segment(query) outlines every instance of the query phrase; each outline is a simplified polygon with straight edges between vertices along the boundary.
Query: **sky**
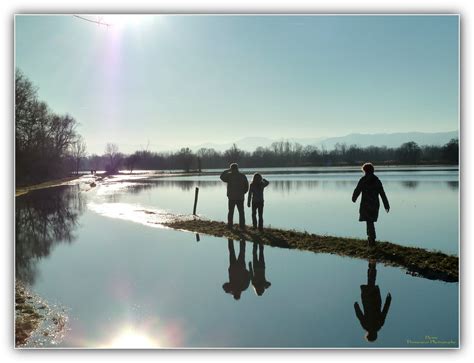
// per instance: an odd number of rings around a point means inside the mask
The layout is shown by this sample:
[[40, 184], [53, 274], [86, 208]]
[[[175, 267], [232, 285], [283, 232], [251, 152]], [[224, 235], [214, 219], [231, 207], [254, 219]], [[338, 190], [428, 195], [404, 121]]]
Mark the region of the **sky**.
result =
[[15, 64], [38, 88], [38, 95], [55, 113], [72, 115], [79, 123], [78, 131], [83, 135], [90, 153], [103, 153], [106, 142], [114, 142], [125, 153], [144, 148], [157, 151], [208, 143], [225, 143], [248, 137], [265, 137], [273, 139], [342, 136], [352, 133], [431, 132], [458, 130], [458, 16], [234, 16], [132, 15], [110, 16], [84, 15], [87, 19], [104, 21], [112, 25], [102, 26], [70, 15], [40, 16], [16, 15], [15, 20]]

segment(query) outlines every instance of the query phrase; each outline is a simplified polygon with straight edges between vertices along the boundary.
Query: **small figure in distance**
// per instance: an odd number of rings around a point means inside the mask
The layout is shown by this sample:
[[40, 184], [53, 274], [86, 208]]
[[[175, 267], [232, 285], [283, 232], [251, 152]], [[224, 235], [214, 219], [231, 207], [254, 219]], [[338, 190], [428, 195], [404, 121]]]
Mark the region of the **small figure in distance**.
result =
[[380, 206], [379, 195], [382, 199], [386, 212], [388, 213], [390, 209], [389, 203], [383, 188], [382, 182], [379, 179], [374, 173], [374, 166], [370, 163], [364, 163], [361, 169], [366, 173], [359, 181], [353, 193], [352, 200], [355, 203], [359, 195], [362, 193], [362, 196], [359, 211], [359, 221], [366, 221], [368, 241], [369, 246], [374, 246], [376, 238], [375, 225], [373, 224], [377, 221]]
[[361, 325], [366, 332], [366, 340], [373, 343], [377, 338], [378, 332], [383, 326], [390, 307], [392, 298], [390, 293], [387, 294], [383, 309], [382, 306], [382, 301], [379, 287], [376, 283], [376, 261], [369, 261], [368, 272], [368, 278], [367, 285], [360, 285], [363, 310], [362, 310], [357, 302], [354, 303], [355, 313]]
[[258, 296], [262, 296], [266, 289], [268, 289], [272, 284], [266, 280], [265, 271], [264, 246], [262, 243], [258, 243], [259, 250], [257, 256], [257, 243], [254, 241], [253, 248], [253, 266], [251, 261], [249, 264], [249, 268], [251, 280], [255, 292]]
[[223, 182], [227, 183], [228, 211], [228, 228], [233, 228], [233, 216], [235, 207], [236, 205], [239, 213], [239, 224], [241, 229], [245, 229], [245, 215], [244, 206], [245, 194], [247, 193], [249, 186], [247, 178], [245, 175], [239, 172], [237, 163], [231, 163], [230, 169], [224, 170], [220, 177]]
[[253, 227], [257, 229], [257, 210], [258, 212], [258, 229], [263, 231], [263, 219], [264, 197], [264, 193], [263, 189], [270, 184], [266, 179], [262, 178], [261, 174], [255, 173], [252, 181], [250, 185], [247, 203], [248, 208], [252, 204], [252, 217]]

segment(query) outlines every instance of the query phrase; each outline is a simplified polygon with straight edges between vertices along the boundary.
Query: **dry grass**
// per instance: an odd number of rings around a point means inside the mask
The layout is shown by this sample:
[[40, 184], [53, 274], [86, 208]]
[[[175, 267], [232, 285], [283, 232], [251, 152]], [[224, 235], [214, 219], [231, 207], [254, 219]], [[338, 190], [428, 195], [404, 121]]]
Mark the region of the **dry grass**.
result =
[[30, 336], [38, 327], [43, 317], [43, 316], [36, 311], [32, 303], [33, 298], [20, 282], [15, 283], [15, 343], [17, 347], [25, 343]]

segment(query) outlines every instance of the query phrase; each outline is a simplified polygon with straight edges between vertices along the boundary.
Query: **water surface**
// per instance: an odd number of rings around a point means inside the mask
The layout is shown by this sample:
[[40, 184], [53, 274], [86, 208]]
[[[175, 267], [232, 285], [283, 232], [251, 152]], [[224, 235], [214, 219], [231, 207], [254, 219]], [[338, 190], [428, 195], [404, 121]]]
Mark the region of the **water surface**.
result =
[[[206, 177], [183, 180], [178, 178], [147, 183], [100, 186], [88, 191], [83, 186], [52, 188], [29, 193], [16, 199], [16, 276], [30, 285], [31, 289], [53, 304], [64, 306], [69, 314], [68, 330], [63, 340], [56, 346], [73, 347], [395, 347], [453, 347], [458, 345], [458, 284], [433, 281], [408, 275], [401, 269], [377, 264], [371, 291], [380, 291], [382, 309], [388, 293], [393, 297], [388, 312], [374, 342], [367, 342], [366, 331], [357, 317], [354, 306], [356, 301], [363, 310], [362, 286], [369, 284], [369, 261], [264, 246], [265, 278], [272, 284], [259, 296], [250, 281], [238, 300], [223, 288], [229, 282], [230, 242], [238, 258], [241, 246], [245, 269], [259, 265], [253, 258], [254, 244], [200, 235], [198, 240], [194, 234], [165, 229], [147, 221], [156, 216], [140, 212], [144, 206], [184, 213], [196, 183], [201, 187], [200, 212], [211, 216], [221, 209], [223, 186]], [[268, 191], [268, 220], [277, 215], [269, 205], [296, 205], [291, 195], [296, 195], [302, 204], [309, 195], [317, 195], [320, 206], [339, 205], [351, 190], [358, 176], [338, 178], [326, 174], [326, 181], [312, 177], [268, 176], [272, 186]], [[383, 181], [396, 210], [395, 194], [404, 195], [419, 190], [416, 199], [434, 189], [452, 203], [458, 192], [446, 183], [446, 176], [419, 176], [417, 188], [411, 188], [384, 176]], [[275, 225], [299, 221], [319, 231], [320, 226], [330, 227], [319, 218], [313, 218], [316, 226], [296, 212], [285, 208], [287, 217], [272, 221]], [[374, 299], [365, 300], [369, 317], [381, 317], [375, 310]], [[112, 219], [105, 210], [115, 203], [117, 211]], [[327, 214], [326, 222], [343, 212], [337, 210]], [[427, 342], [426, 336], [437, 337], [437, 342]], [[379, 224], [385, 226], [394, 212]], [[357, 211], [355, 207], [348, 214], [352, 219]], [[305, 208], [315, 208], [313, 199]], [[345, 230], [341, 221], [337, 231]], [[256, 258], [262, 257], [256, 247]], [[446, 244], [455, 252], [457, 248]], [[127, 211], [136, 217], [129, 218]], [[45, 346], [52, 344], [45, 339]]]
[[[416, 169], [415, 168], [384, 168], [378, 175], [382, 182], [391, 205], [391, 211], [387, 215], [382, 207], [376, 225], [378, 238], [404, 245], [438, 250], [452, 254], [458, 254], [458, 195], [459, 187], [457, 170], [436, 167]], [[319, 168], [309, 171], [305, 169], [287, 170], [293, 174], [263, 174], [271, 183], [265, 190], [265, 203], [264, 214], [265, 224], [277, 227], [337, 236], [366, 238], [365, 223], [358, 222], [358, 211], [360, 199], [356, 204], [351, 202], [352, 193], [361, 175], [360, 170], [353, 168]], [[192, 213], [195, 187], [200, 187], [197, 213], [205, 218], [226, 221], [227, 211], [226, 187], [215, 174], [211, 176], [188, 176], [157, 178], [149, 177], [141, 182], [125, 183], [121, 187], [115, 184], [102, 189], [99, 193], [104, 203], [120, 203], [151, 209], [165, 210], [171, 213]], [[251, 224], [251, 210], [246, 208], [247, 223]], [[250, 180], [252, 173], [246, 172]], [[112, 204], [111, 209], [116, 210]]]

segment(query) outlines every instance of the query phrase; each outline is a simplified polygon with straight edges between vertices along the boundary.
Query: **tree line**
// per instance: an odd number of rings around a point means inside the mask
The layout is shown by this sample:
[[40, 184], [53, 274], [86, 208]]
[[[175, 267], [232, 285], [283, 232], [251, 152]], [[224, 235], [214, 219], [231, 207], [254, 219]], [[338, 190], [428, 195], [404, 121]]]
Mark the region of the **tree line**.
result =
[[86, 155], [86, 144], [76, 129], [78, 122], [69, 114], [60, 115], [53, 112], [44, 101], [39, 100], [36, 87], [32, 83], [20, 70], [15, 70], [15, 161], [17, 186], [39, 182], [61, 177], [71, 173], [78, 174], [79, 170], [104, 170], [109, 173], [115, 173], [121, 170], [182, 170], [188, 172], [194, 170], [225, 168], [232, 162], [237, 162], [241, 167], [250, 168], [272, 167], [327, 166], [359, 165], [364, 162], [369, 161], [379, 164], [457, 164], [459, 153], [458, 139], [453, 139], [443, 146], [420, 146], [414, 142], [407, 142], [396, 148], [371, 146], [365, 147], [354, 145], [338, 144], [331, 150], [313, 145], [304, 146], [298, 143], [283, 140], [272, 143], [270, 147], [259, 147], [251, 152], [240, 149], [234, 144], [228, 149], [222, 152], [209, 148], [202, 148], [194, 152], [187, 146], [175, 152], [155, 152], [147, 150], [139, 150], [127, 155], [120, 152], [117, 144], [107, 143], [103, 155]]
[[71, 172], [79, 173], [80, 163], [86, 155], [86, 145], [81, 136], [76, 132], [77, 122], [72, 116], [67, 114], [61, 115], [54, 113], [44, 101], [39, 100], [36, 87], [32, 83], [20, 70], [16, 68], [15, 75], [15, 157], [16, 179], [16, 185], [24, 185], [61, 177]]
[[118, 151], [118, 146], [114, 144], [108, 144], [103, 155], [92, 155], [84, 160], [85, 169], [103, 170], [115, 172], [121, 169], [130, 171], [137, 170], [167, 170], [198, 171], [203, 169], [226, 168], [232, 162], [237, 162], [241, 167], [248, 168], [275, 167], [330, 166], [359, 165], [367, 161], [382, 165], [408, 164], [412, 165], [425, 164], [458, 164], [459, 147], [457, 139], [453, 139], [442, 146], [420, 146], [414, 142], [407, 142], [396, 148], [374, 146], [360, 147], [356, 145], [336, 144], [333, 150], [328, 150], [311, 145], [304, 146], [298, 143], [286, 141], [273, 142], [270, 147], [259, 147], [252, 152], [239, 149], [235, 144], [227, 150], [221, 152], [211, 148], [201, 148], [195, 152], [186, 146], [175, 152], [155, 152], [147, 150], [140, 150], [128, 155], [123, 154]]

